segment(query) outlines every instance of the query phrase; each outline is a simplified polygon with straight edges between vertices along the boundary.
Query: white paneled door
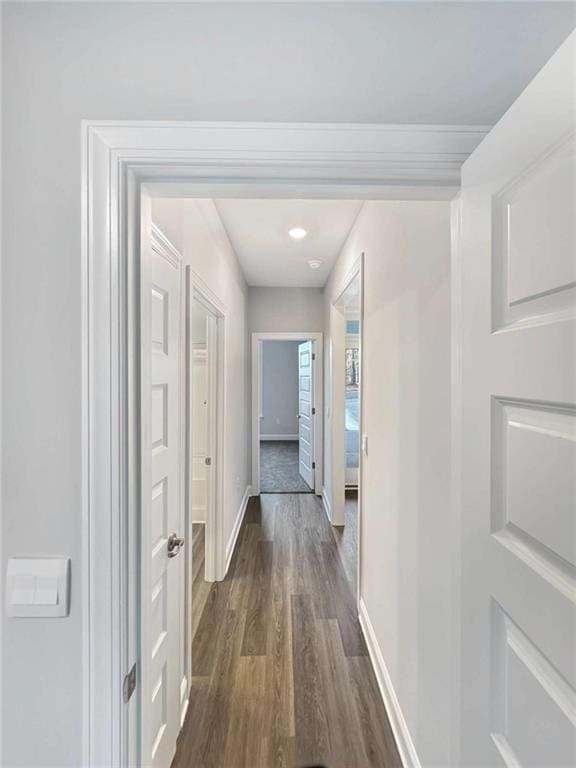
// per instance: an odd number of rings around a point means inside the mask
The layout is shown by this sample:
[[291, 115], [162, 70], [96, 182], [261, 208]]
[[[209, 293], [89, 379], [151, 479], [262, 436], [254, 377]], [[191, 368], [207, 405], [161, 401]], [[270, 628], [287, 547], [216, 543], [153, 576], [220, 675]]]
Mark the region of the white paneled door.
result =
[[299, 345], [299, 412], [298, 416], [299, 422], [299, 473], [311, 489], [315, 488], [314, 437], [315, 414], [314, 409], [314, 364], [313, 341], [307, 341]]
[[461, 436], [461, 586], [462, 592], [460, 765], [557, 768], [576, 765], [576, 243], [575, 40], [563, 46], [463, 166], [460, 229], [462, 389]]
[[180, 726], [181, 688], [187, 682], [182, 680], [182, 614], [180, 602], [184, 593], [184, 557], [178, 554], [184, 543], [182, 538], [181, 440], [182, 436], [181, 389], [181, 267], [179, 255], [151, 226], [149, 207], [145, 198], [142, 207], [141, 291], [141, 368], [142, 480], [141, 619], [142, 723], [141, 738], [142, 766], [154, 768], [169, 768], [174, 755]]

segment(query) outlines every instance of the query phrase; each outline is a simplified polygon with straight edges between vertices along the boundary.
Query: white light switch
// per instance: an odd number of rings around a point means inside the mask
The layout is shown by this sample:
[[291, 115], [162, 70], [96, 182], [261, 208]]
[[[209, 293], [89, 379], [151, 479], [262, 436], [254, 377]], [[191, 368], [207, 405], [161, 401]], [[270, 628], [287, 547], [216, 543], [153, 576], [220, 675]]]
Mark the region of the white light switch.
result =
[[58, 599], [59, 595], [58, 590], [58, 578], [53, 576], [45, 577], [37, 577], [36, 581], [34, 599], [34, 604], [39, 605], [58, 605]]
[[60, 617], [67, 616], [69, 611], [70, 569], [70, 560], [66, 558], [13, 558], [8, 561], [6, 585], [7, 593], [6, 597], [7, 615], [13, 617]]

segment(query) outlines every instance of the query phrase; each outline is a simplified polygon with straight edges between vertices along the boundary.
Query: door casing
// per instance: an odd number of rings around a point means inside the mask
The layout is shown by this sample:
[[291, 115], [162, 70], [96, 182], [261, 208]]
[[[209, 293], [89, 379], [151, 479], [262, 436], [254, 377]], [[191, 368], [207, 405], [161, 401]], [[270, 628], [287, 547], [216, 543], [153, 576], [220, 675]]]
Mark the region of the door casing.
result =
[[152, 195], [165, 196], [214, 197], [250, 197], [451, 200], [459, 188], [460, 166], [490, 129], [485, 126], [425, 126], [116, 121], [82, 121], [81, 126], [81, 286], [82, 424], [82, 549], [79, 570], [82, 611], [83, 678], [81, 682], [83, 719], [82, 764], [88, 768], [104, 765], [117, 768], [129, 765], [130, 744], [138, 724], [138, 693], [126, 706], [122, 699], [122, 680], [134, 662], [133, 639], [136, 631], [135, 575], [129, 564], [130, 547], [137, 547], [137, 504], [139, 483], [138, 382], [138, 267], [141, 186], [149, 183]]
[[[207, 503], [205, 533], [205, 580], [209, 582], [220, 581], [225, 577], [226, 548], [222, 528], [222, 516], [224, 499], [223, 472], [225, 425], [225, 356], [226, 308], [205, 284], [189, 265], [188, 268], [187, 290], [193, 301], [201, 305], [207, 316], [207, 384], [209, 405], [207, 430], [209, 451], [212, 462], [208, 476]], [[193, 428], [188, 424], [187, 448], [189, 457], [193, 456]], [[193, 364], [192, 348], [189, 344], [187, 368]], [[191, 484], [191, 461], [188, 461], [188, 483]], [[192, 536], [191, 524], [188, 535]], [[187, 396], [192, 397], [190, 389]], [[189, 381], [191, 387], [191, 375]]]

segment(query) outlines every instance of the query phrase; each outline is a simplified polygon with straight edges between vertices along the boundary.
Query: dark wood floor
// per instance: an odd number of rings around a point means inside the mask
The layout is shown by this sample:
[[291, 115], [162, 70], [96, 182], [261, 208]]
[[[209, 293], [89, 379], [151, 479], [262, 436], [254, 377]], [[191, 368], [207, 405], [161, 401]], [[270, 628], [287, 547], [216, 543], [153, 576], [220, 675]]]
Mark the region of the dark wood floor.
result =
[[274, 768], [321, 765], [331, 768], [395, 767], [401, 765], [356, 616], [355, 593], [355, 501], [347, 499], [347, 526], [336, 530], [327, 521], [319, 499], [311, 494], [264, 495], [250, 501], [227, 580], [210, 585], [203, 581], [203, 526], [195, 530], [194, 542], [193, 681], [189, 708], [172, 768]]

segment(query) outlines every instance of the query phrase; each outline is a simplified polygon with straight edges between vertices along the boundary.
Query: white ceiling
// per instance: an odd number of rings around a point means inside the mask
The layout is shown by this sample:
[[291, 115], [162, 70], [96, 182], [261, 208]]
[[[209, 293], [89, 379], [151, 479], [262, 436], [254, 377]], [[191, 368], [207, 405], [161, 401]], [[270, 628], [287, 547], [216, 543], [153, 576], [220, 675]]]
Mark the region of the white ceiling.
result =
[[[335, 200], [220, 199], [215, 201], [219, 214], [241, 264], [248, 284], [256, 286], [323, 287], [360, 209], [362, 202]], [[293, 240], [288, 234], [289, 228], [303, 226], [309, 233], [303, 240]], [[312, 270], [307, 262], [312, 259], [320, 259], [323, 263], [319, 269]]]

